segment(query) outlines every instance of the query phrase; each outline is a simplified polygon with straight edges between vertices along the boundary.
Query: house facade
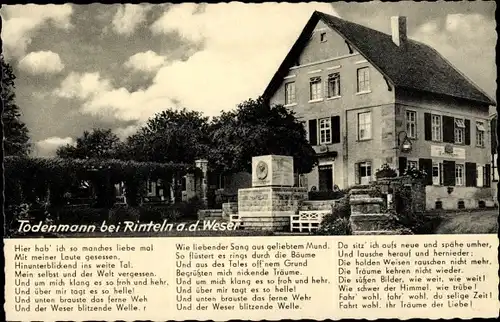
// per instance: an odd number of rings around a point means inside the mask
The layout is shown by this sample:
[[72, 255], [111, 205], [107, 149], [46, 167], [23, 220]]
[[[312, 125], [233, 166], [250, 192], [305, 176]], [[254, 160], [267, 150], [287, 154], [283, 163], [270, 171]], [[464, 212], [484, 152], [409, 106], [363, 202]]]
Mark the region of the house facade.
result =
[[315, 12], [270, 82], [263, 96], [271, 105], [282, 104], [294, 111], [305, 127], [310, 143], [318, 154], [319, 164], [311, 173], [301, 175], [300, 184], [321, 191], [333, 189], [334, 185], [344, 189], [357, 184], [365, 184], [375, 179], [375, 172], [385, 163], [403, 174], [410, 166], [426, 171], [427, 208], [474, 208], [492, 201], [491, 181], [491, 136], [489, 108], [496, 103], [435, 50], [426, 45], [406, 38], [406, 17], [392, 17], [390, 22], [392, 31], [390, 35], [322, 13]]

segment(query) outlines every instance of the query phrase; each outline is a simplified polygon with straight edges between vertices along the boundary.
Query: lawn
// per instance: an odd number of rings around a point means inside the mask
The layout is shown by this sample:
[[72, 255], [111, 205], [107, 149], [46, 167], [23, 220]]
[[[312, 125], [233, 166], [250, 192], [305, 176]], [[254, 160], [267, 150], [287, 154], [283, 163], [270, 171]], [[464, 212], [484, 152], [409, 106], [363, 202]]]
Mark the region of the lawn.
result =
[[442, 215], [442, 220], [434, 232], [436, 234], [493, 234], [498, 232], [498, 209], [493, 209], [484, 211], [466, 212], [448, 213]]

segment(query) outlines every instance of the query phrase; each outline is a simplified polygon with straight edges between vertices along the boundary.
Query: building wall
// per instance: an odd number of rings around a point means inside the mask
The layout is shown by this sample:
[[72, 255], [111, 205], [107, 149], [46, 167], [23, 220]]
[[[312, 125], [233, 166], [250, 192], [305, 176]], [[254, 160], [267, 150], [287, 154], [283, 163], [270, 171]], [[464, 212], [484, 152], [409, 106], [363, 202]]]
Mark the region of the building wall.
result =
[[[412, 144], [412, 151], [409, 153], [399, 153], [409, 158], [431, 158], [431, 145], [444, 145], [448, 143], [434, 142], [425, 140], [424, 131], [424, 117], [425, 113], [433, 113], [445, 116], [464, 118], [470, 120], [470, 135], [471, 141], [470, 145], [458, 144], [451, 144], [455, 147], [465, 149], [466, 161], [473, 162], [484, 165], [491, 163], [491, 133], [488, 109], [488, 106], [447, 98], [440, 97], [433, 95], [400, 90], [398, 89], [396, 93], [396, 103], [399, 110], [402, 122], [397, 125], [397, 131], [406, 131], [405, 110], [417, 111], [417, 138], [411, 140]], [[476, 146], [476, 121], [482, 121], [486, 130], [484, 147], [480, 147]]]
[[[434, 95], [398, 90], [396, 94], [396, 108], [399, 112], [399, 120], [396, 127], [398, 132], [406, 130], [406, 119], [405, 114], [407, 110], [415, 111], [417, 115], [417, 137], [411, 140], [413, 149], [408, 153], [404, 153], [398, 150], [398, 156], [404, 156], [409, 160], [418, 162], [419, 158], [432, 159], [433, 162], [453, 161], [457, 164], [463, 164], [465, 169], [465, 162], [474, 163], [478, 166], [485, 166], [491, 164], [491, 129], [489, 119], [488, 106], [456, 99], [442, 97]], [[493, 187], [475, 187], [457, 186], [453, 187], [453, 192], [448, 193], [448, 187], [437, 184], [427, 186], [427, 209], [434, 209], [436, 201], [441, 201], [444, 209], [457, 209], [459, 200], [464, 202], [466, 208], [477, 208], [479, 200], [485, 201], [489, 205], [495, 202], [494, 197], [495, 193]], [[470, 145], [430, 141], [425, 139], [425, 113], [429, 113], [458, 118], [470, 119]], [[465, 156], [459, 158], [449, 155], [441, 157], [431, 154], [432, 147], [443, 147], [450, 144], [454, 148], [463, 149]], [[484, 137], [484, 147], [476, 146], [476, 121], [482, 121], [486, 131]], [[482, 172], [476, 175], [483, 176]], [[467, 175], [464, 173], [464, 182]]]
[[426, 209], [435, 209], [437, 200], [442, 202], [442, 209], [449, 210], [458, 209], [458, 202], [463, 200], [465, 209], [475, 209], [479, 207], [479, 201], [484, 201], [486, 207], [492, 207], [496, 203], [493, 197], [494, 193], [494, 190], [490, 188], [462, 187], [453, 187], [453, 191], [448, 194], [448, 187], [442, 186], [426, 186]]
[[[394, 113], [394, 90], [390, 90], [382, 74], [368, 62], [358, 52], [349, 53], [349, 48], [341, 36], [320, 22], [306, 47], [298, 59], [300, 65], [291, 68], [288, 76], [284, 79], [282, 84], [270, 100], [270, 104], [285, 104], [285, 84], [289, 82], [295, 82], [296, 92], [296, 103], [286, 106], [296, 113], [297, 117], [305, 122], [306, 131], [309, 135], [308, 120], [336, 116], [340, 116], [340, 143], [326, 145], [327, 151], [337, 151], [337, 158], [320, 158], [320, 162], [326, 163], [333, 162], [334, 182], [341, 188], [346, 188], [354, 183], [354, 171], [352, 163], [364, 158], [368, 148], [373, 159], [383, 160], [387, 155], [387, 147], [383, 146], [382, 136], [393, 132], [394, 125], [386, 116]], [[372, 140], [357, 145], [357, 112], [363, 109], [372, 109], [372, 127], [373, 133]], [[370, 67], [370, 92], [364, 93], [357, 93], [357, 68]], [[340, 97], [332, 98], [326, 98], [327, 83], [328, 75], [337, 71], [340, 75]], [[310, 103], [309, 83], [310, 77], [321, 76], [323, 91], [323, 99]], [[307, 180], [309, 190], [313, 186], [318, 186], [318, 170], [316, 167], [308, 176]], [[382, 118], [384, 112], [385, 121], [385, 127], [375, 126]], [[321, 33], [326, 33], [326, 42], [321, 42]], [[313, 148], [319, 153], [321, 150], [319, 144]]]

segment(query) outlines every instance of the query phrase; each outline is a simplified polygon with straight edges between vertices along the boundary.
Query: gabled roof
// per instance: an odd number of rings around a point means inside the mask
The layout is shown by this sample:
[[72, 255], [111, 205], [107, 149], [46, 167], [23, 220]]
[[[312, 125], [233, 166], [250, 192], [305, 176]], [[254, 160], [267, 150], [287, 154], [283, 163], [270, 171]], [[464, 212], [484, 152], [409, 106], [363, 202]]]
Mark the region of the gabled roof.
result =
[[315, 11], [264, 92], [263, 97], [269, 99], [281, 84], [283, 79], [287, 75], [289, 70], [306, 45], [318, 21], [321, 20], [334, 30], [381, 72], [394, 87], [427, 92], [469, 100], [490, 105], [497, 105], [492, 99], [468, 78], [460, 72], [447, 60], [431, 47], [422, 43], [409, 39], [405, 42], [404, 46], [397, 46], [392, 40], [392, 36], [340, 18]]

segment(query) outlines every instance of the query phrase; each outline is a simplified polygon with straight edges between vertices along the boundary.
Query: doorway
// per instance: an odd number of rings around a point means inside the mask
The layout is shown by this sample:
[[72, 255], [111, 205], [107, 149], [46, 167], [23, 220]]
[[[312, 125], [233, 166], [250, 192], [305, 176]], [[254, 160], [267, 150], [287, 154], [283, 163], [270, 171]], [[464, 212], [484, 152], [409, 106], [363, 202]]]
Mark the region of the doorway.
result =
[[333, 189], [333, 166], [331, 165], [321, 165], [318, 167], [319, 173], [319, 191], [332, 191]]

